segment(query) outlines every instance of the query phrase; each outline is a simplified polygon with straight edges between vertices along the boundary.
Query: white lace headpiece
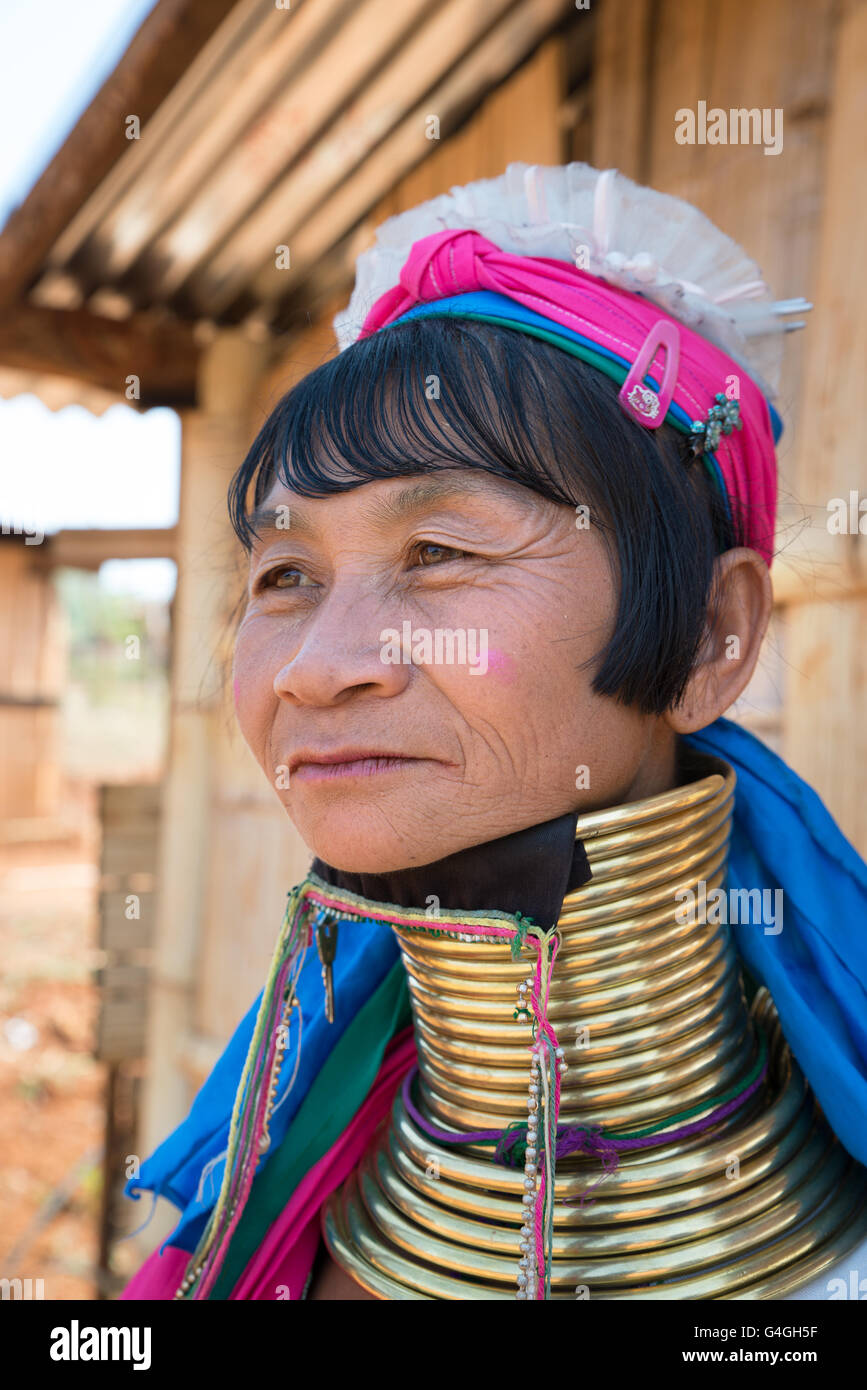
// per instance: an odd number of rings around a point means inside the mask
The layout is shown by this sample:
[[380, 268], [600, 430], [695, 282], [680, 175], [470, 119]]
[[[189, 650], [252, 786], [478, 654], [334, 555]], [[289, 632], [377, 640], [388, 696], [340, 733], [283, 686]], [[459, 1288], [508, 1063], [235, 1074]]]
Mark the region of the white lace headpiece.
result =
[[396, 286], [412, 245], [425, 236], [449, 229], [473, 229], [507, 253], [564, 260], [621, 288], [640, 294], [738, 361], [768, 396], [778, 388], [783, 332], [804, 325], [788, 318], [812, 307], [803, 300], [774, 301], [756, 263], [700, 211], [683, 200], [639, 185], [615, 170], [599, 171], [584, 163], [548, 167], [515, 162], [501, 176], [456, 187], [382, 223], [374, 246], [358, 258], [355, 288], [347, 308], [334, 318], [340, 351], [356, 341], [368, 311], [382, 294]]

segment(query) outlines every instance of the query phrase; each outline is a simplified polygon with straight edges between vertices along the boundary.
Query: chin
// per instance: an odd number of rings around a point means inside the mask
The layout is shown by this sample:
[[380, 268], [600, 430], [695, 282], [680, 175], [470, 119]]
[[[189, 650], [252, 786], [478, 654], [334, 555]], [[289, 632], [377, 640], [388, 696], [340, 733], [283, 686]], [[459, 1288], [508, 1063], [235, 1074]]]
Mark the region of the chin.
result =
[[314, 817], [290, 817], [311, 853], [335, 869], [351, 873], [383, 874], [430, 862], [442, 855], [438, 852], [432, 853], [428, 839], [424, 849], [416, 847], [396, 834], [388, 822], [379, 816], [366, 817], [363, 811], [344, 810]]
[[413, 867], [430, 861], [430, 855], [421, 854], [411, 857], [406, 848], [393, 842], [381, 844], [367, 840], [363, 842], [357, 837], [317, 836], [314, 842], [306, 841], [313, 854], [333, 868], [349, 873], [381, 875]]

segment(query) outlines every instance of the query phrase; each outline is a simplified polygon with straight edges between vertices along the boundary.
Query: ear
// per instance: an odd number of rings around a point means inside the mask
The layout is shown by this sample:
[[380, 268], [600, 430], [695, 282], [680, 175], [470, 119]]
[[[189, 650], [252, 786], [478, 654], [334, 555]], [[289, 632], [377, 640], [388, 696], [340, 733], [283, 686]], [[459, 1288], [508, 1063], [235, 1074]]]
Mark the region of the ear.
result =
[[772, 591], [767, 564], [757, 553], [747, 548], [736, 548], [721, 555], [715, 563], [715, 575], [701, 648], [681, 702], [662, 717], [676, 733], [687, 734], [705, 728], [726, 711], [740, 695], [752, 676], [771, 615]]

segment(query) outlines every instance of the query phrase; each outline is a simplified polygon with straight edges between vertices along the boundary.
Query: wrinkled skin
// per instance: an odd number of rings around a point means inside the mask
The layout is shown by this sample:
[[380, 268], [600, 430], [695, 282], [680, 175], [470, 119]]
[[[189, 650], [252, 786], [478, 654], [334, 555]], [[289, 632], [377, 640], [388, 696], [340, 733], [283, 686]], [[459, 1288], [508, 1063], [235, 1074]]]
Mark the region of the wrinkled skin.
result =
[[[717, 561], [719, 587], [699, 660], [682, 703], [662, 716], [642, 714], [590, 689], [598, 655], [610, 636], [616, 610], [616, 577], [598, 531], [576, 528], [574, 512], [519, 485], [468, 468], [369, 483], [344, 493], [309, 500], [275, 482], [265, 505], [281, 509], [282, 526], [263, 528], [251, 555], [248, 600], [235, 647], [236, 710], [243, 734], [310, 850], [336, 868], [376, 873], [418, 865], [576, 809], [591, 810], [662, 792], [674, 785], [677, 735], [705, 727], [734, 703], [753, 671], [772, 605], [765, 563], [749, 549], [732, 550]], [[406, 622], [417, 630], [465, 629], [487, 634], [487, 671], [445, 661], [385, 661], [382, 633]], [[350, 760], [327, 771], [310, 760], [325, 753], [345, 753]], [[362, 753], [392, 755], [389, 763], [363, 760]]]

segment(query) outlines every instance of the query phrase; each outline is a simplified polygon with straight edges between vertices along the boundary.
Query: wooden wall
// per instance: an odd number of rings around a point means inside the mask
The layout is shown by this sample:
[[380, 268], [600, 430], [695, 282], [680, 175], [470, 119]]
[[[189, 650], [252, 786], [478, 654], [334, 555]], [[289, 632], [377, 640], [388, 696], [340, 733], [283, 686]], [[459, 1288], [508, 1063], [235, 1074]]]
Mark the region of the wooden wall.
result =
[[863, 253], [867, 240], [867, 4], [847, 6], [837, 29], [823, 159], [821, 213], [811, 266], [810, 293], [816, 304], [805, 347], [804, 372], [801, 383], [802, 425], [794, 472], [796, 493], [810, 515], [809, 545], [816, 559], [801, 566], [802, 583], [789, 612], [789, 682], [783, 712], [785, 746], [795, 766], [817, 787], [863, 856], [867, 857], [867, 798], [863, 787], [867, 760], [867, 535], [859, 532], [828, 536], [827, 509], [829, 498], [849, 499], [853, 490], [864, 509], [860, 525], [867, 532], [867, 466], [863, 444], [864, 381], [867, 376], [867, 278]]
[[0, 536], [0, 648], [3, 653], [3, 668], [0, 677], [0, 811], [0, 833], [6, 838], [18, 838], [33, 833], [38, 821], [49, 827], [60, 811], [61, 775], [59, 761], [59, 699], [65, 665], [65, 648], [58, 604], [49, 571], [39, 561], [39, 547], [27, 545], [23, 536]]
[[[777, 298], [803, 296], [816, 303], [805, 330], [787, 335], [778, 405], [786, 427], [778, 449], [780, 484], [778, 551], [772, 570], [777, 603], [760, 673], [738, 708], [738, 717], [761, 733], [816, 788], [862, 854], [867, 854], [867, 805], [862, 782], [867, 754], [867, 682], [864, 536], [828, 534], [828, 501], [856, 489], [867, 499], [867, 473], [856, 414], [867, 370], [866, 285], [863, 258], [867, 220], [867, 150], [863, 137], [867, 122], [867, 7], [862, 0], [816, 0], [794, 8], [788, 0], [689, 0], [605, 0], [600, 8], [593, 87], [593, 163], [618, 166], [630, 176], [693, 202], [755, 257]], [[696, 107], [701, 99], [710, 107], [783, 110], [783, 152], [768, 156], [756, 145], [679, 145], [674, 138], [676, 110]]]
[[429, 157], [396, 185], [370, 218], [371, 231], [384, 219], [448, 190], [451, 186], [501, 174], [508, 163], [518, 161], [545, 164], [560, 163], [562, 146], [559, 110], [563, 97], [563, 60], [562, 41], [555, 37], [541, 46], [537, 53], [483, 103], [477, 114], [450, 139], [438, 144]]

